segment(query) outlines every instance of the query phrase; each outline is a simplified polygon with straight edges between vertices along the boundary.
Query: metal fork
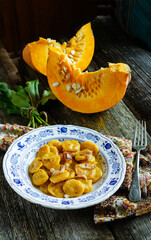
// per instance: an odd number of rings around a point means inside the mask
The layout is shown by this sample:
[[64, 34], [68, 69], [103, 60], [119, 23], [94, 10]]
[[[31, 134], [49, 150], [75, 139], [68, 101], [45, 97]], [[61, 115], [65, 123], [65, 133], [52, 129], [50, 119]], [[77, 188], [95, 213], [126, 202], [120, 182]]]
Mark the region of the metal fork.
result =
[[146, 123], [144, 120], [140, 125], [140, 121], [139, 120], [136, 124], [135, 134], [134, 137], [133, 148], [137, 151], [136, 154], [136, 164], [134, 174], [131, 185], [129, 195], [129, 200], [135, 202], [141, 200], [141, 192], [139, 180], [139, 161], [140, 151], [146, 148], [147, 144], [147, 136], [146, 127]]

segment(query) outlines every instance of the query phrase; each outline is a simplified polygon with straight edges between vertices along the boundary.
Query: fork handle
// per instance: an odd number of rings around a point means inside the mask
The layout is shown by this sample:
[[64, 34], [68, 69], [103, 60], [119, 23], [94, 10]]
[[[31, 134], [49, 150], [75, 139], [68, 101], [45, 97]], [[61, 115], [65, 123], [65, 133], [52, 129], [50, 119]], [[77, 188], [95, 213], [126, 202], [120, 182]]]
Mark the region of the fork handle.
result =
[[139, 201], [140, 199], [141, 201], [141, 191], [139, 179], [139, 162], [140, 150], [138, 150], [136, 154], [136, 165], [133, 178], [132, 181], [130, 190], [129, 195], [129, 200], [135, 202]]

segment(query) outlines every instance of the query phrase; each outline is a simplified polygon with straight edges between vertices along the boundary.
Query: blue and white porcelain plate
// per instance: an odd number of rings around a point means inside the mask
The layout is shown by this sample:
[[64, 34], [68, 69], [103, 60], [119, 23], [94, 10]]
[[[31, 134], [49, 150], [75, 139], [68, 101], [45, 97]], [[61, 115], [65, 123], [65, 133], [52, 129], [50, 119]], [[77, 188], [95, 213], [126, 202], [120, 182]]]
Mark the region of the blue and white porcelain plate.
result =
[[[83, 127], [76, 126], [70, 125], [55, 125], [53, 126], [43, 127], [35, 129], [25, 134], [12, 143], [5, 155], [3, 161], [3, 169], [5, 177], [8, 182], [13, 189], [17, 193], [25, 199], [33, 203], [39, 204], [45, 207], [56, 209], [76, 209], [88, 207], [99, 203], [107, 199], [117, 191], [121, 185], [124, 179], [126, 168], [125, 160], [118, 147], [109, 139], [94, 130]], [[103, 157], [104, 171], [102, 179], [93, 185], [93, 191], [76, 198], [58, 198], [51, 196], [47, 195], [43, 193], [32, 185], [31, 181], [28, 174], [28, 168], [30, 164], [35, 157], [36, 153], [41, 146], [45, 144], [52, 139], [57, 139], [61, 140], [70, 139], [78, 140], [80, 142], [86, 141], [90, 141], [96, 144], [99, 148], [100, 153]]]

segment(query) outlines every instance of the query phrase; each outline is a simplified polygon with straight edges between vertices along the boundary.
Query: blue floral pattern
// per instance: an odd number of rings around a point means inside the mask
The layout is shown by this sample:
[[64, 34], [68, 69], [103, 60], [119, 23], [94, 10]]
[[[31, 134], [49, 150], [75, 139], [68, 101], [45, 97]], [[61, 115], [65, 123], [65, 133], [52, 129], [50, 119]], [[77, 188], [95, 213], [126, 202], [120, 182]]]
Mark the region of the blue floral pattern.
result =
[[[82, 208], [94, 205], [105, 200], [115, 193], [118, 189], [122, 183], [124, 178], [126, 166], [125, 165], [125, 161], [119, 149], [111, 140], [97, 132], [91, 129], [76, 126], [68, 125], [53, 125], [55, 126], [42, 127], [31, 131], [18, 138], [9, 148], [4, 157], [3, 166], [4, 173], [7, 180], [11, 187], [20, 195], [24, 198], [34, 203], [40, 204], [44, 206], [59, 209], [71, 209]], [[37, 151], [40, 147], [48, 142], [53, 139], [58, 139], [62, 141], [65, 139], [74, 139], [80, 141], [90, 141], [98, 145], [101, 154], [102, 154], [105, 167], [102, 179], [93, 185], [94, 186], [93, 191], [87, 194], [81, 196], [77, 198], [70, 198], [66, 199], [58, 198], [53, 197], [40, 192], [38, 189], [33, 186], [28, 175], [28, 168], [31, 162], [35, 157]]]

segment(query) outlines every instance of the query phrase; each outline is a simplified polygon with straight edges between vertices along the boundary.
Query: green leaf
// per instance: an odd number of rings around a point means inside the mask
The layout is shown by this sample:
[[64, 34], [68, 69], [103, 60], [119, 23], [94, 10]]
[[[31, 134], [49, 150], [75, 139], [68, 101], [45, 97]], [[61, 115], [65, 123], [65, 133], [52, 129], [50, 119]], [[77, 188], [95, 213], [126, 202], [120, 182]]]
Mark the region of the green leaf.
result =
[[57, 99], [51, 90], [50, 91], [44, 90], [43, 95], [42, 93], [41, 105], [44, 105], [49, 99], [54, 100], [56, 100]]
[[35, 107], [36, 107], [37, 104], [40, 100], [40, 96], [38, 87], [39, 83], [39, 80], [32, 80], [34, 81], [30, 81], [26, 82], [27, 87], [26, 85], [25, 90], [28, 94], [31, 102], [31, 104], [34, 108]]
[[7, 114], [19, 114], [20, 112], [19, 108], [15, 106], [14, 105], [11, 100], [11, 91], [12, 90], [8, 89], [8, 84], [6, 83], [0, 82], [0, 108], [6, 110]]
[[7, 114], [20, 114], [20, 109], [13, 105], [11, 101], [9, 100], [11, 99], [4, 98], [4, 96], [1, 97], [0, 95], [0, 108], [6, 110]]
[[0, 92], [3, 91], [7, 91], [8, 87], [8, 84], [3, 82], [0, 82]]
[[11, 100], [13, 104], [19, 108], [31, 108], [32, 106], [26, 101], [24, 97], [18, 95], [17, 92], [16, 92], [12, 90], [11, 95]]
[[53, 100], [57, 98], [53, 95], [52, 91], [44, 91], [41, 98], [40, 97], [38, 86], [40, 81], [36, 80], [32, 80], [34, 81], [30, 81], [26, 82], [26, 86], [24, 89], [23, 87], [18, 85], [14, 86], [14, 90], [9, 89], [7, 83], [0, 82], [0, 108], [2, 108], [6, 110], [8, 115], [9, 114], [14, 113], [23, 115], [24, 116], [29, 118], [29, 122], [28, 126], [37, 127], [41, 125], [49, 125], [48, 123], [43, 120], [40, 116], [40, 114], [37, 110], [37, 108], [40, 103], [43, 105], [50, 99], [52, 99]]
[[18, 85], [16, 85], [15, 84], [14, 89], [17, 90], [17, 95], [21, 96], [22, 97], [28, 102], [30, 102], [30, 99], [25, 90], [22, 86]]
[[4, 94], [4, 92], [7, 96], [8, 94], [8, 98], [11, 94], [11, 90], [9, 89], [8, 88], [8, 84], [4, 82], [0, 82], [0, 95]]
[[38, 111], [34, 109], [35, 110], [33, 110], [31, 115], [37, 116], [41, 116], [40, 115]]

